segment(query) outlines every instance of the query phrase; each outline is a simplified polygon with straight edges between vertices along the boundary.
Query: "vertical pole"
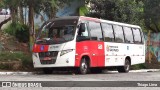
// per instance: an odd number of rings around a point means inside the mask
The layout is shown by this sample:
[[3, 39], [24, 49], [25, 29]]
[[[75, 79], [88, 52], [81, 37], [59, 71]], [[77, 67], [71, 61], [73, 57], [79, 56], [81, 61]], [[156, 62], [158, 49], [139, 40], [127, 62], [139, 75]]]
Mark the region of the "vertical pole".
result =
[[151, 50], [150, 52], [151, 44], [151, 31], [149, 30], [148, 36], [148, 40], [149, 52], [149, 63], [151, 63]]

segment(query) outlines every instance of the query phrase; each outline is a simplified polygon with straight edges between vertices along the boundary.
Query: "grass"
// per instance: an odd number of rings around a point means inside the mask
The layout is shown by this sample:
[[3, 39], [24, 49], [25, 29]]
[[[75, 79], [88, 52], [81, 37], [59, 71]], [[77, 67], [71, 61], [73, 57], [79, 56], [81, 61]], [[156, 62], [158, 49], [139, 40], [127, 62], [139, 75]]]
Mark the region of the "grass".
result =
[[143, 69], [147, 69], [147, 68], [144, 62], [143, 64], [139, 64], [131, 66], [131, 70], [136, 70]]
[[0, 55], [0, 61], [15, 61], [22, 60], [24, 58], [24, 54], [21, 52], [1, 52]]
[[24, 70], [33, 68], [32, 58], [31, 55], [27, 55], [22, 52], [1, 52], [0, 55], [0, 69], [5, 69], [5, 70], [17, 68], [15, 69], [19, 70]]

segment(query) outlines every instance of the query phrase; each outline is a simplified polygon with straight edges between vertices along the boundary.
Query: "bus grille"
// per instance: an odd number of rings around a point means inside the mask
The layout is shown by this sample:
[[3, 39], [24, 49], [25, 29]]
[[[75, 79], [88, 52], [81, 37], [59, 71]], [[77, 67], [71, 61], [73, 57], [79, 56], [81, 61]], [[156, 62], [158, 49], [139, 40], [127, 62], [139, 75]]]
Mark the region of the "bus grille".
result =
[[39, 55], [40, 60], [41, 64], [55, 64], [57, 58], [58, 52], [59, 51], [51, 51], [49, 52], [40, 52]]

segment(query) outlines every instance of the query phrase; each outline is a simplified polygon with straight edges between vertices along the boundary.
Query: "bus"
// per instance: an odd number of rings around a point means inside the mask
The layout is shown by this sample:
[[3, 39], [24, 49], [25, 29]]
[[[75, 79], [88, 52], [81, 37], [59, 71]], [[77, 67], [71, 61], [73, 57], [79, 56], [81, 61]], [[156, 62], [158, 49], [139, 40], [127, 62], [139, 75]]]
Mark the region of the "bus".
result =
[[140, 64], [145, 62], [145, 43], [143, 34], [142, 30], [140, 26], [127, 24], [123, 23], [100, 19], [82, 16], [66, 16], [68, 17], [63, 17], [54, 19], [49, 21], [42, 25], [42, 27], [39, 33], [34, 45], [33, 46], [33, 55], [32, 53], [34, 68], [40, 68], [45, 72], [43, 73], [51, 74], [54, 69], [63, 68], [73, 68], [77, 70], [80, 74], [86, 74], [90, 72], [90, 70], [94, 68], [101, 69], [109, 67], [115, 67], [118, 71], [120, 73], [125, 73], [129, 72], [131, 65]]

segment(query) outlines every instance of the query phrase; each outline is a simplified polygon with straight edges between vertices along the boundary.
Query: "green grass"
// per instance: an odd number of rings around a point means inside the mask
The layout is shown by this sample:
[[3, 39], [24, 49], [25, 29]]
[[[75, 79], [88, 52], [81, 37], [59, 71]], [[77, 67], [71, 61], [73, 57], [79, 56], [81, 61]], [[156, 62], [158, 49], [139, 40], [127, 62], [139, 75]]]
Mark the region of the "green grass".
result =
[[0, 55], [0, 61], [16, 61], [20, 60], [24, 58], [24, 54], [21, 52], [1, 52]]
[[139, 64], [131, 66], [132, 71], [133, 70], [146, 69], [147, 69], [146, 65], [144, 64]]
[[[31, 55], [26, 55], [22, 52], [0, 52], [0, 62], [9, 62], [10, 63], [11, 62], [18, 61], [22, 63], [22, 68], [20, 68], [20, 69], [24, 68], [22, 69], [28, 69], [33, 68], [32, 58]], [[9, 67], [12, 68], [12, 66], [8, 66], [8, 64], [0, 64], [0, 69], [9, 69]]]

